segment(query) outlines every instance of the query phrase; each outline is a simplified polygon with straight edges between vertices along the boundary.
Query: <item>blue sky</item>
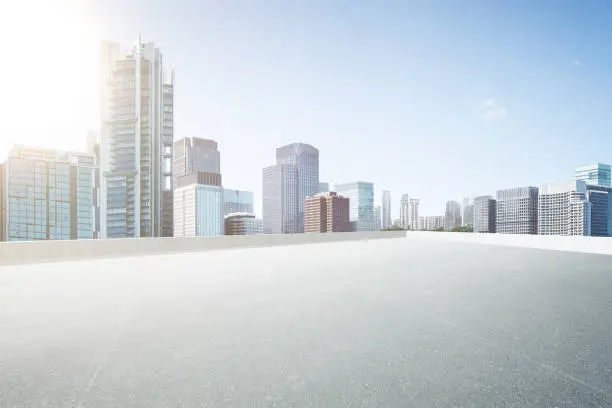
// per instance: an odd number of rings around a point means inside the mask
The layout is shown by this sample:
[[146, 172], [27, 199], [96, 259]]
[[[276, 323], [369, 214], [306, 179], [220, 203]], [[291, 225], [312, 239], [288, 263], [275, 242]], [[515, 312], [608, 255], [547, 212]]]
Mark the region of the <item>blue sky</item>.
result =
[[402, 192], [421, 199], [422, 215], [442, 214], [445, 200], [494, 193], [496, 189], [568, 180], [576, 166], [595, 161], [612, 162], [612, 56], [610, 49], [612, 8], [610, 2], [540, 1], [325, 1], [89, 0], [82, 0], [80, 12], [99, 38], [115, 40], [130, 48], [139, 31], [144, 40], [158, 43], [168, 63], [176, 69], [177, 88], [175, 126], [176, 137], [193, 136], [213, 138], [220, 143], [224, 186], [254, 191], [260, 209], [262, 167], [274, 163], [274, 147], [294, 141], [308, 142], [321, 150], [321, 181], [338, 182], [361, 180], [374, 182], [377, 202], [383, 189], [391, 190], [395, 217]]

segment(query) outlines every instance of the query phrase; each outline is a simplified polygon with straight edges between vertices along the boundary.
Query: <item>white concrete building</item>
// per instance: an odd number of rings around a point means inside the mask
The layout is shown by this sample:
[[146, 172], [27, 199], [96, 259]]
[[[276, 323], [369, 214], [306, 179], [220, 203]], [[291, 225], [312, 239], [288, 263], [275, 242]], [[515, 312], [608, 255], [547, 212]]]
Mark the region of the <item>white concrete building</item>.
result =
[[420, 229], [419, 220], [419, 208], [420, 200], [418, 199], [409, 199], [409, 229], [413, 230], [417, 230]]
[[382, 229], [386, 229], [390, 228], [392, 223], [391, 214], [391, 198], [390, 191], [384, 190], [382, 192]]
[[538, 204], [538, 235], [591, 235], [591, 203], [586, 200], [586, 182], [583, 180], [576, 180], [568, 183], [543, 185], [539, 187]]
[[403, 229], [408, 229], [410, 225], [409, 216], [409, 198], [408, 194], [403, 194], [401, 198], [400, 205], [400, 224]]

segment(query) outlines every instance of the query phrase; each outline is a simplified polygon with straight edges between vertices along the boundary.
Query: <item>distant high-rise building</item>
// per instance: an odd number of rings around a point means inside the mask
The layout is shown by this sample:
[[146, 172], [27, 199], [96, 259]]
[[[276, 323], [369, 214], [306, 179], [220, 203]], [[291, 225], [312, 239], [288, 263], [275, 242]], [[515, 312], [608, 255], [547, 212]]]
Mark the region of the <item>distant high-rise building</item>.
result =
[[593, 163], [595, 164], [579, 167], [575, 170], [575, 180], [580, 180], [585, 181], [587, 185], [611, 186], [611, 181], [612, 169], [609, 164], [597, 163]]
[[514, 188], [496, 191], [496, 232], [506, 234], [536, 234], [538, 223], [538, 187], [518, 187]]
[[420, 203], [419, 199], [409, 199], [409, 229], [414, 230], [418, 230], [420, 226], [419, 223], [419, 203]]
[[253, 193], [248, 191], [235, 190], [229, 189], [224, 189], [224, 215], [228, 215], [234, 213], [253, 213], [254, 209], [254, 204]]
[[263, 169], [262, 207], [263, 217], [263, 230], [265, 234], [282, 234], [297, 233], [304, 229], [299, 227], [298, 206], [298, 170], [296, 165], [292, 164], [277, 164]]
[[496, 201], [490, 196], [480, 196], [473, 199], [473, 208], [473, 231], [479, 233], [496, 233]]
[[100, 166], [100, 144], [97, 132], [93, 131], [89, 131], [87, 134], [87, 153], [94, 158], [93, 181], [92, 188], [93, 186], [93, 195], [92, 199], [93, 203], [93, 225], [94, 223], [93, 232], [93, 238], [96, 239], [100, 238], [101, 229], [100, 202], [100, 197], [101, 189], [100, 185], [101, 181]]
[[585, 180], [576, 180], [569, 183], [543, 185], [539, 187], [538, 202], [538, 234], [543, 235], [591, 235], [591, 203], [587, 201], [586, 184]]
[[586, 195], [587, 199], [591, 204], [591, 235], [601, 237], [612, 236], [612, 187], [596, 185], [591, 185], [587, 184], [586, 189]]
[[391, 196], [389, 191], [383, 189], [382, 196], [382, 225], [383, 229], [387, 229], [391, 227]]
[[444, 219], [445, 219], [445, 230], [450, 231], [456, 227], [461, 226], [461, 207], [459, 203], [451, 200], [452, 201], [447, 201]]
[[302, 143], [293, 143], [288, 145], [280, 147], [276, 149], [276, 160], [277, 164], [287, 164], [294, 165], [297, 170], [297, 214], [298, 230], [294, 232], [303, 232], [304, 204], [306, 197], [313, 196], [319, 192], [319, 150], [310, 145]]
[[322, 193], [329, 192], [329, 183], [325, 182], [319, 182], [319, 193]]
[[401, 198], [400, 205], [400, 222], [401, 228], [405, 229], [409, 229], [410, 227], [410, 223], [409, 202], [409, 198], [408, 194], [403, 194]]
[[462, 208], [462, 226], [469, 227], [473, 227], [474, 219], [474, 199], [467, 197], [463, 199]]
[[444, 228], [444, 216], [420, 216], [418, 220], [419, 230], [428, 231], [432, 231]]
[[86, 239], [94, 239], [94, 224], [93, 179], [96, 159], [91, 155], [84, 153], [66, 152], [22, 146], [14, 146], [6, 162], [2, 167], [2, 179], [0, 190], [0, 234], [5, 240], [14, 241]]
[[100, 200], [101, 238], [148, 237], [170, 236], [172, 232], [172, 172], [174, 75], [165, 71], [161, 52], [151, 43], [142, 43], [138, 37], [138, 42], [130, 53], [123, 55], [117, 43], [103, 42], [101, 48], [101, 102], [100, 173], [102, 177]]
[[174, 142], [174, 150], [173, 173], [175, 182], [184, 175], [194, 172], [221, 173], [220, 168], [220, 154], [217, 142], [213, 140], [195, 137], [187, 137]]
[[176, 182], [174, 193], [174, 237], [214, 236], [224, 235], [224, 220], [223, 211], [224, 205], [221, 175], [217, 173], [193, 172], [179, 178]]
[[374, 231], [376, 224], [374, 217], [374, 184], [367, 182], [358, 181], [350, 183], [337, 184], [335, 189], [337, 193], [350, 199], [350, 215], [351, 227], [353, 231]]
[[334, 192], [321, 193], [311, 197], [307, 197], [305, 201], [304, 212], [304, 232], [349, 232], [351, 229], [349, 218], [349, 199], [341, 196]]
[[244, 213], [235, 213], [231, 214], [225, 215], [224, 219], [225, 225], [225, 235], [255, 235], [263, 233], [262, 229], [261, 220], [257, 219], [254, 214]]
[[381, 206], [375, 206], [374, 209], [374, 217], [375, 231], [380, 231], [382, 228], [382, 211]]

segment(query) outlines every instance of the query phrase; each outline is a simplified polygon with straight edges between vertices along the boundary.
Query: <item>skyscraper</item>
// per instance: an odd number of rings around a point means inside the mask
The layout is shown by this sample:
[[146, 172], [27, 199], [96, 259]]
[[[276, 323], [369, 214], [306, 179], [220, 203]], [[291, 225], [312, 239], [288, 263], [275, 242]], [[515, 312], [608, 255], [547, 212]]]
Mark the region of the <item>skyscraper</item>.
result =
[[0, 191], [0, 225], [0, 234], [8, 241], [89, 239], [94, 238], [93, 174], [95, 167], [95, 158], [87, 153], [65, 152], [21, 146], [15, 146], [10, 153], [9, 157], [3, 167]]
[[383, 189], [382, 196], [382, 225], [383, 229], [387, 229], [391, 227], [391, 196], [389, 191]]
[[587, 184], [586, 189], [586, 195], [587, 199], [591, 204], [591, 235], [601, 237], [612, 236], [612, 187], [597, 185], [591, 185]]
[[93, 218], [94, 216], [93, 238], [96, 239], [100, 238], [101, 225], [100, 220], [100, 198], [101, 190], [100, 185], [101, 181], [100, 166], [100, 144], [97, 132], [89, 131], [87, 135], [87, 153], [93, 157], [94, 157], [93, 182]]
[[419, 223], [419, 203], [420, 203], [419, 199], [409, 199], [409, 229], [414, 230], [418, 230], [420, 226]]
[[329, 192], [329, 183], [327, 182], [319, 182], [319, 193], [322, 193]]
[[173, 196], [174, 202], [174, 237], [211, 236], [224, 235], [224, 219], [223, 210], [224, 204], [221, 174], [195, 171], [178, 178]]
[[543, 185], [539, 187], [538, 202], [538, 234], [543, 235], [591, 235], [591, 203], [586, 200], [586, 182], [583, 180], [576, 180], [569, 183]]
[[403, 194], [401, 198], [400, 205], [400, 224], [403, 229], [409, 229], [410, 227], [409, 203], [409, 198], [408, 194]]
[[456, 227], [461, 226], [461, 207], [459, 203], [455, 201], [451, 200], [452, 201], [447, 201], [444, 219], [445, 223], [445, 230], [450, 231]]
[[611, 186], [611, 181], [612, 169], [610, 165], [601, 163], [596, 163], [586, 166], [578, 167], [575, 172], [575, 180], [580, 180], [585, 181], [587, 185]]
[[496, 232], [508, 234], [536, 234], [538, 223], [538, 187], [518, 187], [514, 188], [496, 191]]
[[122, 54], [117, 43], [103, 42], [101, 48], [101, 105], [100, 172], [102, 176], [100, 201], [101, 225], [101, 237], [106, 238], [171, 236], [172, 230], [172, 172], [174, 75], [165, 71], [162, 55], [153, 43], [142, 43], [139, 36], [136, 46], [129, 53]]
[[294, 164], [284, 164], [280, 163], [263, 169], [262, 203], [263, 227], [264, 234], [274, 234], [297, 233], [304, 230], [299, 227], [298, 207], [298, 199], [299, 195], [298, 184], [298, 167]]
[[473, 199], [473, 231], [479, 233], [496, 233], [496, 201], [490, 196], [480, 196]]
[[305, 201], [304, 232], [350, 232], [349, 211], [349, 199], [334, 192], [322, 193], [309, 197]]
[[254, 204], [253, 193], [248, 191], [235, 190], [231, 189], [224, 189], [224, 215], [228, 215], [234, 213], [254, 213]]
[[375, 206], [374, 209], [374, 230], [379, 232], [382, 228], [382, 211], [381, 206]]
[[217, 142], [213, 140], [195, 137], [187, 137], [174, 142], [173, 177], [175, 181], [182, 176], [195, 171], [220, 174], [220, 154]]
[[276, 160], [277, 164], [286, 164], [295, 165], [297, 172], [297, 214], [298, 230], [295, 232], [303, 232], [304, 202], [307, 197], [315, 195], [319, 192], [319, 150], [310, 145], [302, 143], [293, 143], [288, 145], [280, 147], [276, 149]]
[[473, 227], [474, 219], [474, 202], [472, 198], [467, 197], [463, 199], [462, 208], [462, 226]]
[[352, 231], [371, 231], [375, 230], [376, 223], [374, 217], [374, 184], [367, 182], [358, 181], [349, 183], [337, 184], [335, 190], [339, 194], [349, 198], [350, 208], [350, 219]]

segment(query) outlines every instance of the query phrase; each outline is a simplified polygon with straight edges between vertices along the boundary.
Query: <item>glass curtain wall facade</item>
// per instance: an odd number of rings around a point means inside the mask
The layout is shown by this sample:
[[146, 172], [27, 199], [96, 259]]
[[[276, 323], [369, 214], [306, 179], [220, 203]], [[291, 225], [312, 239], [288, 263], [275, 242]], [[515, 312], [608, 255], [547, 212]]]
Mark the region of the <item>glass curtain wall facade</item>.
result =
[[609, 187], [611, 184], [612, 169], [610, 165], [601, 163], [596, 163], [594, 164], [580, 167], [576, 169], [575, 174], [575, 180], [580, 180], [585, 181], [587, 185], [596, 185]]
[[248, 191], [235, 190], [229, 189], [224, 189], [224, 215], [235, 213], [253, 213], [254, 209], [254, 200], [253, 193]]
[[612, 187], [601, 186], [597, 185], [587, 185], [587, 198], [591, 205], [591, 236], [607, 237], [612, 235]]
[[297, 170], [297, 218], [297, 232], [304, 232], [304, 203], [305, 199], [318, 193], [320, 188], [319, 183], [319, 150], [310, 145], [302, 143], [293, 143], [276, 149], [276, 163], [294, 165]]
[[20, 147], [14, 148], [4, 166], [4, 184], [2, 198], [4, 240], [12, 241], [92, 239], [94, 228], [93, 187], [94, 165], [94, 157], [86, 154], [68, 153], [59, 153], [55, 151]]
[[359, 181], [351, 183], [337, 184], [335, 189], [338, 194], [343, 196], [349, 198], [349, 217], [352, 231], [374, 231], [376, 226], [374, 214], [374, 187], [373, 183]]
[[223, 189], [219, 186], [215, 186], [196, 184], [193, 184], [177, 188], [174, 193], [174, 237], [202, 236], [213, 236], [224, 235], [223, 198]]
[[172, 195], [173, 102], [174, 74], [166, 81], [161, 52], [151, 43], [141, 43], [140, 38], [131, 53], [122, 56], [118, 44], [103, 42], [101, 49], [101, 78], [102, 82], [101, 107], [100, 169], [101, 173], [101, 238], [151, 237], [163, 236], [171, 233]]
[[299, 191], [298, 188], [298, 171], [297, 166], [290, 164], [277, 164], [263, 169], [263, 179], [262, 194], [263, 230], [264, 234], [282, 234], [297, 233], [303, 230], [303, 226], [299, 229], [298, 204]]

